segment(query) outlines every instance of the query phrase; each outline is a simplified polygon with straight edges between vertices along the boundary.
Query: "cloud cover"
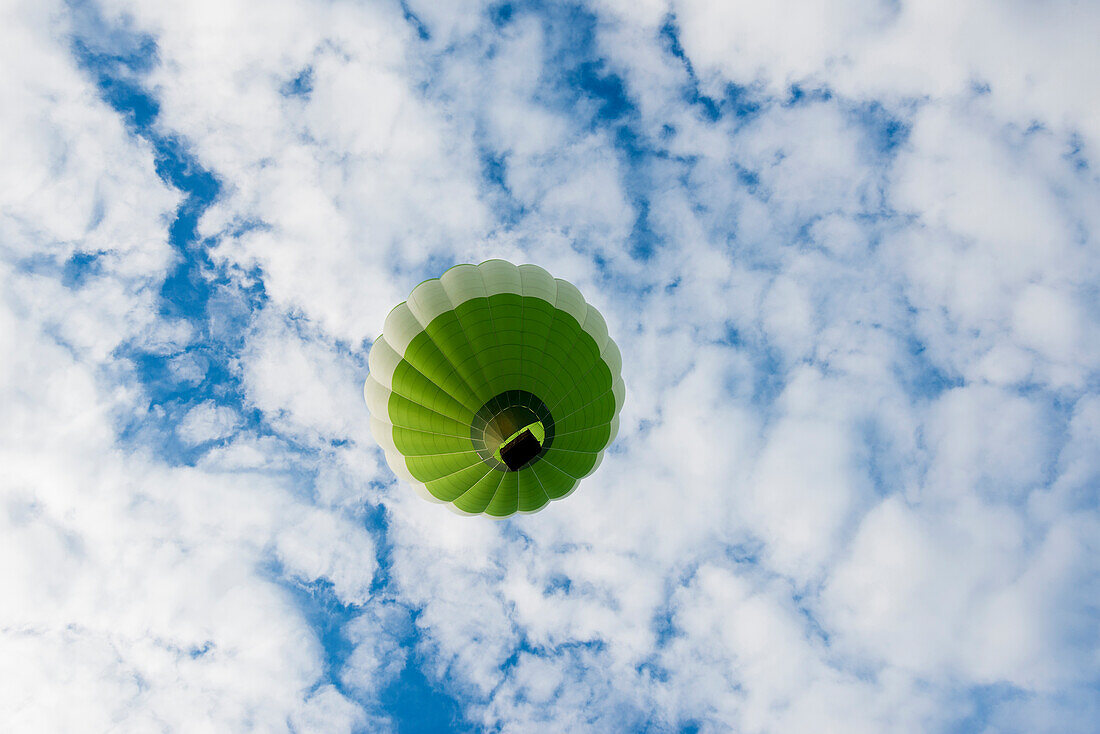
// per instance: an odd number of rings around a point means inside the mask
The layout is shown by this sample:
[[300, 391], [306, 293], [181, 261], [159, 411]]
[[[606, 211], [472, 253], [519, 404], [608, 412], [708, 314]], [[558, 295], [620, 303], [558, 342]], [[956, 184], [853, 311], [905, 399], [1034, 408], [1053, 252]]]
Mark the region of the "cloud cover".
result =
[[[6, 729], [349, 731], [456, 729], [514, 731], [1092, 731], [1100, 714], [1100, 554], [1100, 314], [1097, 194], [1096, 10], [1086, 4], [832, 2], [817, 12], [783, 4], [676, 2], [566, 4], [227, 2], [172, 4], [114, 0], [93, 4], [7, 3], [0, 80], [0, 167], [3, 381], [0, 645]], [[544, 513], [498, 523], [454, 516], [417, 498], [391, 476], [370, 436], [359, 392], [368, 348], [390, 306], [449, 265], [492, 257], [534, 262], [577, 284], [605, 316], [622, 353], [629, 393], [616, 446], [574, 496]]]

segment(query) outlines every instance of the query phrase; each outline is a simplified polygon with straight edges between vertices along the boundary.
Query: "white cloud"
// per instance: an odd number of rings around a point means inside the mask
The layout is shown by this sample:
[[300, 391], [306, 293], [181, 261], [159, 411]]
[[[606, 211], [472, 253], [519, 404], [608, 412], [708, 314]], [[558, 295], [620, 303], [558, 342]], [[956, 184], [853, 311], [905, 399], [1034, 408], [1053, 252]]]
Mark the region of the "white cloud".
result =
[[[110, 4], [156, 34], [159, 56], [173, 61], [158, 66], [150, 75], [160, 94], [162, 125], [188, 133], [198, 156], [229, 182], [227, 195], [203, 216], [203, 231], [214, 236], [242, 221], [262, 225], [238, 237], [223, 237], [216, 255], [263, 270], [265, 292], [286, 310], [302, 310], [336, 336], [356, 344], [379, 333], [385, 312], [404, 290], [388, 278], [390, 264], [414, 271], [406, 290], [421, 279], [421, 262], [485, 236], [486, 215], [474, 181], [477, 164], [469, 141], [456, 135], [445, 119], [416, 93], [418, 66], [404, 58], [404, 45], [416, 36], [397, 6], [308, 5], [289, 1], [266, 7], [241, 5], [230, 11], [219, 1], [180, 6], [121, 2]], [[287, 98], [279, 90], [308, 68], [311, 91], [305, 97]]]
[[400, 674], [406, 665], [407, 651], [401, 646], [412, 630], [411, 623], [407, 610], [394, 604], [374, 605], [367, 607], [365, 612], [346, 626], [347, 634], [354, 647], [341, 672], [341, 681], [367, 696], [377, 696], [380, 682], [390, 681]]
[[1082, 591], [1063, 587], [1069, 559], [1088, 530], [1077, 522], [1050, 528], [1031, 553], [1025, 545], [1023, 519], [1014, 511], [964, 500], [942, 515], [919, 507], [909, 508], [893, 497], [867, 516], [851, 549], [851, 557], [838, 568], [823, 597], [840, 645], [865, 650], [880, 659], [916, 671], [925, 678], [961, 677], [984, 685], [1005, 681], [1025, 689], [1054, 690], [1083, 673], [1095, 675], [1094, 665], [1078, 659], [1077, 645], [1094, 643], [1094, 636], [1055, 610]]
[[313, 442], [352, 438], [367, 440], [366, 418], [358, 376], [362, 368], [347, 355], [336, 356], [333, 343], [295, 333], [295, 324], [283, 322], [275, 313], [256, 313], [255, 327], [241, 356], [241, 367], [246, 377], [246, 384], [250, 401], [268, 414], [276, 427], [287, 434], [301, 437]]
[[[284, 558], [301, 574], [326, 573], [357, 594], [374, 567], [372, 543], [355, 545], [357, 578], [346, 580], [338, 563], [311, 563], [289, 543], [297, 515], [319, 518], [325, 511], [303, 508], [278, 476], [245, 476], [166, 465], [147, 447], [123, 444], [118, 435], [120, 421], [142, 413], [147, 396], [118, 351], [131, 343], [160, 354], [190, 337], [177, 323], [159, 324], [153, 300], [172, 258], [165, 230], [179, 196], [158, 180], [150, 147], [128, 135], [71, 57], [63, 13], [36, 3], [19, 9], [19, 23], [2, 23], [5, 52], [26, 52], [20, 64], [5, 64], [3, 124], [18, 144], [3, 148], [25, 175], [17, 186], [0, 188], [0, 216], [6, 236], [0, 273], [0, 346], [3, 350], [0, 520], [2, 543], [0, 622], [3, 727], [13, 731], [105, 730], [286, 728], [288, 720], [326, 720], [325, 731], [360, 720], [359, 707], [330, 688], [308, 693], [324, 675], [320, 644], [291, 595], [264, 571], [270, 544], [285, 541]], [[192, 442], [227, 436], [234, 419], [220, 406], [204, 402], [187, 415], [179, 429]], [[75, 251], [101, 253], [86, 279], [70, 288], [61, 284], [63, 261]]]
[[[180, 197], [156, 178], [150, 146], [130, 134], [71, 60], [63, 13], [22, 5], [7, 24], [0, 127], [8, 140], [0, 197], [4, 480], [0, 564], [0, 640], [8, 666], [1, 710], [25, 729], [184, 726], [332, 731], [388, 728], [379, 693], [414, 664], [475, 723], [508, 731], [698, 725], [703, 731], [930, 731], [956, 727], [1088, 730], [1099, 640], [1095, 632], [1098, 441], [1097, 183], [1090, 167], [1100, 132], [1088, 71], [1097, 19], [1081, 4], [1053, 3], [1040, 23], [1023, 4], [850, 1], [815, 8], [737, 3], [600, 4], [592, 21], [519, 9], [498, 29], [477, 8], [409, 4], [432, 38], [423, 41], [399, 7], [285, 3], [108, 3], [108, 20], [155, 36], [158, 63], [141, 79], [162, 105], [157, 130], [181, 137], [224, 190], [200, 222], [218, 268], [263, 285], [263, 307], [251, 314], [227, 285], [207, 325], [161, 317], [155, 299], [173, 257], [165, 228]], [[619, 442], [574, 496], [538, 515], [496, 524], [454, 516], [387, 481], [361, 402], [365, 342], [415, 283], [452, 263], [493, 256], [535, 261], [578, 284], [604, 314], [623, 353], [628, 395]], [[164, 356], [172, 384], [202, 388], [229, 370], [240, 394], [202, 393], [174, 430], [192, 448], [217, 443], [192, 467], [170, 465], [152, 443], [122, 441], [125, 424], [147, 415], [153, 382], [119, 356], [127, 343]], [[613, 120], [592, 118], [602, 103], [576, 86], [582, 74], [616, 74], [632, 107]], [[289, 586], [341, 607], [335, 664]], [[62, 264], [75, 252], [101, 253], [78, 288], [63, 285]], [[643, 201], [655, 248], [644, 262], [628, 251]], [[183, 346], [228, 335], [241, 340], [228, 361]], [[732, 114], [727, 84], [742, 86], [747, 115]], [[1006, 700], [978, 706], [984, 687], [1010, 690]], [[659, 28], [671, 18], [684, 59]], [[308, 93], [282, 93], [303, 72]], [[381, 502], [380, 529], [363, 517]], [[791, 82], [809, 93], [789, 103]], [[724, 112], [715, 120], [698, 93]]]
[[1076, 130], [1085, 135], [1094, 154], [1100, 139], [1100, 120], [1095, 89], [1087, 83], [1087, 72], [1098, 56], [1090, 35], [1100, 24], [1095, 6], [1063, 0], [1040, 7], [1020, 2], [1000, 3], [987, 0], [889, 3], [878, 0], [845, 0], [809, 9], [788, 3], [715, 3], [693, 0], [673, 4], [686, 52], [714, 88], [725, 78], [744, 85], [759, 81], [775, 91], [790, 83], [826, 84], [856, 98], [948, 98], [969, 95], [974, 85], [988, 85], [993, 107], [1007, 119], [1025, 127], [1033, 119], [1043, 120], [1062, 132]]
[[962, 498], [974, 492], [994, 500], [1016, 499], [1045, 480], [1049, 475], [1054, 453], [1051, 444], [1058, 425], [1048, 406], [1025, 397], [988, 387], [972, 386], [947, 391], [937, 401], [925, 425], [925, 440], [932, 454], [924, 489], [928, 496]]
[[177, 430], [182, 439], [191, 444], [199, 444], [204, 442], [222, 439], [232, 434], [239, 423], [238, 417], [232, 409], [214, 404], [213, 401], [206, 401], [190, 410], [183, 418]]
[[303, 580], [324, 579], [332, 583], [336, 596], [346, 604], [364, 604], [370, 597], [370, 585], [377, 565], [373, 540], [365, 528], [331, 513], [317, 510], [305, 512], [303, 517], [293, 524], [282, 529], [275, 541], [277, 557], [285, 564], [290, 573]]
[[201, 357], [189, 353], [185, 353], [172, 358], [169, 364], [174, 377], [181, 382], [189, 384], [197, 384], [202, 382], [207, 370], [207, 366]]
[[292, 716], [290, 722], [295, 732], [322, 734], [328, 732], [359, 732], [369, 722], [373, 731], [383, 731], [389, 729], [387, 720], [368, 719], [360, 708], [340, 694], [333, 686], [327, 685], [322, 687], [307, 699], [306, 708]]

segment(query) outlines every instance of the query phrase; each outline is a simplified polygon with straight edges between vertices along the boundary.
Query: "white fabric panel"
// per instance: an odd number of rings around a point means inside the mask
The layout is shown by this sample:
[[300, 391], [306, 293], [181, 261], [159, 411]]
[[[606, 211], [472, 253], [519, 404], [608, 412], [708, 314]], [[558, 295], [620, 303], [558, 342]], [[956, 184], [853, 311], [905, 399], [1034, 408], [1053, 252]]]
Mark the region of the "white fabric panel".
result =
[[546, 271], [540, 267], [532, 264], [525, 264], [518, 267], [523, 295], [527, 297], [537, 297], [553, 305], [557, 289], [557, 281]]
[[488, 296], [507, 293], [516, 294], [522, 294], [519, 270], [515, 265], [502, 260], [489, 260], [479, 265], [478, 268], [484, 281]]
[[454, 306], [447, 292], [439, 279], [432, 279], [422, 283], [415, 288], [407, 302], [410, 310], [416, 318], [420, 325], [425, 328], [438, 316], [449, 311], [453, 310]]
[[380, 384], [386, 388], [392, 390], [392, 377], [401, 360], [401, 356], [386, 340], [383, 336], [379, 336], [372, 346], [368, 358], [368, 365], [371, 376]]
[[484, 281], [477, 267], [469, 264], [462, 264], [449, 269], [441, 278], [441, 282], [448, 295], [451, 302], [455, 307], [475, 298], [482, 298], [487, 296]]
[[408, 304], [405, 302], [400, 304], [389, 313], [384, 324], [384, 335], [388, 343], [397, 353], [404, 355], [410, 343], [417, 335], [423, 331], [423, 327], [409, 308]]
[[557, 285], [554, 303], [555, 307], [573, 316], [582, 326], [587, 315], [588, 306], [579, 290], [573, 285], [567, 281], [557, 279]]

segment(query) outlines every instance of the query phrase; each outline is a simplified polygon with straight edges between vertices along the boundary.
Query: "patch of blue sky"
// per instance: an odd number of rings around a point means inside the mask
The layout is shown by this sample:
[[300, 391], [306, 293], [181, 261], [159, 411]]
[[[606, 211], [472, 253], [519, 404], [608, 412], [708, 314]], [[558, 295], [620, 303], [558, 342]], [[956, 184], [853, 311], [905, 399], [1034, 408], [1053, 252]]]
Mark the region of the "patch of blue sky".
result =
[[511, 22], [515, 9], [513, 3], [509, 2], [501, 2], [489, 7], [487, 11], [490, 21], [497, 29], [501, 28]]
[[287, 97], [293, 97], [308, 98], [313, 89], [314, 70], [312, 66], [307, 66], [300, 71], [296, 76], [284, 83], [280, 89], [281, 94]]
[[[183, 350], [201, 354], [207, 369], [201, 382], [179, 384], [174, 380], [169, 361], [179, 355], [132, 344], [120, 349], [119, 357], [129, 360], [148, 394], [151, 409], [135, 420], [162, 423], [156, 427], [134, 424], [123, 427], [122, 437], [160, 438], [160, 444], [152, 447], [172, 463], [193, 463], [203, 454], [202, 448], [188, 447], [171, 430], [187, 410], [210, 399], [236, 409], [249, 429], [261, 429], [260, 412], [245, 408], [241, 380], [229, 364], [242, 345], [251, 314], [266, 300], [261, 279], [246, 283], [212, 262], [207, 249], [212, 243], [202, 240], [197, 233], [197, 221], [218, 196], [221, 187], [216, 177], [199, 163], [184, 140], [158, 127], [159, 103], [141, 86], [141, 76], [156, 63], [156, 43], [147, 36], [131, 37], [120, 31], [107, 33], [89, 5], [82, 5], [80, 16], [96, 34], [81, 35], [84, 26], [77, 26], [71, 49], [83, 69], [93, 77], [104, 100], [124, 118], [132, 134], [146, 140], [153, 147], [156, 170], [161, 179], [184, 195], [169, 228], [169, 243], [176, 252], [176, 260], [160, 288], [157, 306], [160, 317], [188, 321], [198, 337]], [[73, 258], [66, 267], [67, 282], [77, 288], [95, 265], [95, 257]], [[122, 51], [101, 45], [105, 38], [121, 44]]]
[[[927, 352], [927, 345], [911, 334], [905, 340], [906, 347], [905, 360], [896, 363], [895, 375], [912, 400], [921, 401], [932, 401], [946, 391], [961, 386], [966, 383], [961, 375], [951, 372], [943, 365], [930, 357]], [[910, 307], [910, 316], [915, 318], [917, 312]]]
[[[671, 176], [683, 181], [690, 179], [691, 159], [669, 155], [667, 142], [676, 130], [667, 123], [655, 137], [648, 134], [642, 126], [636, 105], [622, 77], [613, 70], [597, 44], [597, 17], [584, 5], [571, 3], [549, 6], [538, 3], [504, 3], [489, 8], [489, 21], [499, 29], [524, 16], [535, 17], [542, 26], [546, 45], [543, 73], [534, 95], [535, 101], [572, 118], [577, 129], [603, 133], [617, 154], [624, 171], [619, 182], [634, 210], [634, 219], [627, 241], [627, 250], [634, 259], [647, 262], [668, 239], [652, 218], [653, 199], [662, 182]], [[682, 61], [688, 74], [683, 93], [685, 101], [710, 123], [729, 116], [743, 123], [755, 116], [766, 102], [757, 89], [726, 83], [718, 100], [702, 93], [690, 63], [683, 51], [674, 17], [669, 16], [660, 32], [667, 52]], [[493, 141], [481, 133], [478, 138], [486, 198], [504, 228], [515, 226], [529, 212], [526, 206], [513, 196], [507, 185], [508, 156], [493, 147]], [[741, 184], [754, 191], [758, 181], [755, 173], [744, 169]], [[610, 287], [624, 284], [601, 267]], [[579, 249], [588, 251], [583, 239], [575, 243]], [[490, 43], [485, 52], [491, 56], [494, 48]]]
[[788, 86], [787, 91], [787, 97], [783, 100], [782, 105], [790, 107], [809, 104], [817, 102], [826, 102], [834, 98], [832, 91], [825, 87], [808, 87], [802, 84], [796, 83]]
[[[157, 304], [158, 315], [167, 320], [183, 320], [192, 325], [194, 340], [173, 351], [149, 349], [136, 342], [121, 348], [115, 356], [131, 365], [130, 374], [142, 384], [149, 401], [149, 410], [122, 419], [118, 436], [123, 443], [154, 450], [168, 464], [194, 465], [213, 447], [224, 445], [231, 437], [194, 444], [181, 438], [176, 429], [189, 410], [208, 401], [233, 409], [240, 419], [237, 431], [279, 438], [292, 462], [286, 471], [298, 488], [308, 492], [315, 479], [319, 454], [270, 428], [261, 411], [249, 405], [234, 361], [242, 348], [254, 315], [266, 302], [262, 273], [231, 270], [214, 262], [208, 251], [213, 242], [198, 236], [197, 221], [222, 191], [217, 177], [196, 158], [185, 140], [159, 125], [159, 103], [143, 85], [143, 76], [157, 64], [155, 39], [106, 24], [93, 4], [73, 5], [78, 21], [71, 47], [75, 59], [94, 80], [103, 99], [124, 119], [131, 133], [152, 145], [158, 176], [184, 196], [169, 227], [169, 241], [177, 258], [162, 284]], [[361, 612], [358, 606], [340, 603], [328, 582], [303, 583], [290, 578], [273, 558], [269, 576], [289, 592], [324, 648], [325, 674], [316, 685], [331, 685], [353, 701], [357, 693], [342, 685], [339, 672], [352, 649], [343, 628]], [[377, 697], [402, 732], [461, 731], [466, 727], [459, 704], [429, 682], [413, 660]], [[96, 272], [98, 253], [77, 253], [61, 266], [43, 263], [38, 268], [56, 270], [67, 287], [78, 288]], [[284, 87], [284, 95], [309, 96], [313, 72], [307, 67]], [[384, 539], [373, 591], [384, 596], [389, 577]], [[366, 511], [362, 521], [382, 539], [386, 538], [383, 513]], [[418, 640], [411, 632], [398, 642], [412, 650]], [[427, 263], [429, 271], [456, 263]], [[350, 345], [335, 345], [338, 352], [352, 354]], [[177, 368], [182, 358], [189, 369]]]
[[1085, 145], [1079, 133], [1074, 132], [1070, 137], [1069, 145], [1064, 157], [1073, 164], [1074, 168], [1079, 172], [1084, 172], [1090, 169], [1089, 162], [1085, 154]]
[[[218, 196], [221, 187], [215, 175], [200, 164], [183, 139], [158, 126], [159, 103], [142, 85], [142, 76], [156, 64], [155, 39], [106, 25], [91, 4], [80, 3], [72, 49], [75, 58], [94, 79], [103, 98], [125, 121], [132, 134], [152, 145], [156, 170], [161, 179], [184, 195], [169, 228], [169, 243], [176, 252], [176, 260], [161, 286], [157, 303], [158, 315], [165, 319], [189, 321], [196, 337], [177, 352], [149, 349], [136, 342], [122, 347], [115, 356], [127, 361], [149, 397], [149, 410], [126, 420], [120, 428], [120, 438], [153, 449], [170, 464], [195, 464], [217, 441], [193, 445], [179, 437], [174, 429], [189, 410], [207, 401], [235, 409], [243, 429], [263, 435], [276, 435], [264, 422], [260, 411], [246, 404], [240, 378], [232, 363], [242, 347], [252, 315], [267, 300], [259, 273], [232, 272], [214, 263], [207, 250], [213, 243], [198, 236], [197, 221]], [[93, 253], [77, 253], [66, 263], [62, 282], [77, 288], [97, 267]], [[202, 374], [181, 378], [173, 364], [186, 355]]]
[[421, 41], [427, 41], [431, 39], [431, 34], [429, 29], [425, 24], [410, 7], [407, 0], [400, 0], [400, 6], [405, 20], [415, 29]]
[[[752, 364], [752, 383], [748, 390], [753, 404], [766, 416], [772, 403], [779, 397], [786, 383], [785, 378], [786, 371], [780, 351], [756, 337], [744, 334], [734, 323], [727, 321], [721, 335], [714, 340], [716, 344], [739, 350]], [[731, 375], [725, 387], [731, 395], [745, 392], [745, 387], [735, 382], [735, 377]]]
[[[662, 153], [643, 139], [637, 121], [637, 111], [622, 78], [609, 68], [607, 59], [599, 53], [596, 40], [596, 17], [585, 7], [575, 4], [548, 6], [535, 3], [510, 3], [491, 7], [489, 20], [498, 28], [513, 22], [521, 15], [535, 16], [542, 26], [546, 40], [544, 74], [534, 96], [535, 100], [552, 110], [573, 117], [579, 129], [605, 132], [628, 172], [621, 178], [625, 191], [635, 209], [635, 220], [629, 240], [630, 255], [641, 260], [650, 259], [660, 240], [652, 230], [648, 215], [652, 186], [649, 159]], [[492, 141], [481, 136], [483, 177], [487, 185], [501, 194], [490, 197], [505, 226], [514, 225], [527, 211], [513, 198], [507, 188], [507, 157], [492, 147]]]
[[[407, 657], [397, 676], [386, 683], [377, 695], [377, 704], [396, 724], [401, 734], [416, 734], [434, 732], [465, 732], [476, 730], [466, 718], [463, 707], [448, 693], [450, 680], [446, 674], [441, 680], [429, 679], [423, 670], [431, 663], [419, 646], [423, 635], [416, 623], [421, 611], [417, 609], [407, 609], [407, 622], [398, 629], [387, 630], [397, 646], [406, 652]], [[386, 531], [385, 510], [376, 506], [365, 509], [364, 523], [375, 531], [377, 569], [370, 588], [372, 600], [392, 598], [392, 544]], [[326, 665], [332, 674], [338, 674], [351, 650], [343, 627], [355, 617], [346, 613], [350, 610], [360, 610], [352, 605], [341, 605], [336, 599], [330, 599], [328, 608], [337, 609], [341, 627], [332, 627], [328, 620], [318, 618], [318, 630], [325, 626], [329, 631], [320, 635], [326, 652]], [[355, 700], [356, 692], [344, 690], [345, 694]], [[383, 601], [389, 605], [397, 602]]]
[[1006, 683], [997, 683], [988, 685], [974, 687], [964, 693], [965, 700], [962, 704], [963, 709], [968, 712], [950, 724], [947, 730], [948, 734], [966, 734], [971, 732], [990, 731], [995, 724], [994, 716], [1002, 713], [1005, 706], [1014, 702], [1021, 702], [1027, 698], [1027, 694], [1017, 687]]
[[61, 282], [68, 288], [80, 288], [88, 278], [98, 275], [101, 270], [100, 258], [104, 253], [100, 251], [94, 252], [81, 251], [73, 254], [64, 264], [61, 275]]
[[[427, 679], [421, 667], [427, 662], [416, 655], [402, 670], [398, 677], [382, 690], [379, 695], [381, 705], [397, 724], [401, 734], [433, 734], [439, 732], [452, 732], [459, 733], [477, 731], [476, 727], [465, 717], [464, 711], [457, 701], [446, 692], [446, 688], [441, 683]], [[404, 645], [413, 646], [418, 639], [414, 636], [402, 641]]]
[[504, 153], [494, 150], [489, 142], [485, 141], [484, 132], [480, 130], [475, 136], [482, 141], [479, 146], [478, 155], [481, 166], [481, 175], [484, 182], [483, 195], [488, 205], [494, 213], [498, 221], [506, 227], [518, 222], [530, 211], [524, 202], [512, 194], [507, 181], [507, 158]]
[[325, 674], [316, 685], [333, 684], [346, 696], [351, 696], [340, 680], [339, 672], [355, 647], [345, 634], [345, 626], [361, 614], [361, 606], [343, 603], [336, 594], [331, 583], [325, 579], [309, 582], [287, 581], [289, 573], [273, 558], [267, 571], [269, 578], [283, 586], [293, 598], [297, 607], [314, 631], [326, 652], [324, 660]]
[[908, 140], [911, 130], [911, 124], [907, 119], [888, 109], [881, 102], [875, 101], [858, 105], [853, 108], [852, 114], [865, 133], [865, 139], [879, 156], [892, 157]]
[[628, 240], [632, 258], [644, 261], [651, 258], [662, 240], [650, 222], [650, 208], [654, 187], [653, 159], [663, 155], [663, 147], [654, 146], [644, 134], [639, 124], [636, 105], [630, 97], [622, 78], [609, 68], [608, 61], [600, 54], [595, 37], [596, 17], [581, 6], [565, 7], [560, 17], [551, 16], [543, 20], [547, 30], [558, 34], [547, 66], [555, 71], [552, 76], [552, 95], [583, 117], [582, 127], [604, 130], [618, 153], [625, 170], [621, 180], [626, 195], [634, 207], [635, 218]]
[[[416, 734], [432, 732], [465, 732], [474, 730], [457, 701], [445, 692], [447, 680], [433, 682], [427, 678], [421, 668], [427, 661], [416, 650], [420, 635], [415, 623], [416, 612], [402, 614], [403, 624], [382, 630], [396, 645], [410, 653], [396, 676], [389, 680], [377, 691], [365, 694], [343, 680], [342, 672], [355, 650], [355, 644], [348, 636], [348, 627], [365, 611], [362, 605], [342, 603], [328, 581], [287, 582], [287, 574], [277, 561], [273, 561], [268, 569], [271, 579], [286, 588], [324, 648], [324, 674], [314, 685], [314, 690], [329, 684], [348, 699], [357, 701], [370, 713], [380, 714], [392, 720], [403, 734]], [[390, 605], [394, 602], [372, 602]]]
[[716, 122], [724, 116], [732, 116], [742, 122], [755, 116], [762, 109], [761, 95], [760, 90], [730, 82], [726, 83], [723, 88], [723, 95], [719, 98], [704, 94], [701, 90], [695, 70], [680, 41], [680, 31], [674, 14], [669, 14], [658, 33], [666, 52], [678, 59], [685, 69], [688, 79], [682, 91], [684, 101], [698, 110], [702, 117], [709, 122]]
[[856, 461], [865, 471], [868, 479], [877, 495], [884, 496], [903, 490], [905, 481], [912, 458], [892, 442], [888, 428], [880, 417], [866, 416], [856, 422], [854, 429], [858, 439]]
[[37, 253], [21, 259], [18, 263], [19, 272], [31, 273], [60, 280], [66, 288], [78, 288], [101, 272], [100, 259], [104, 253], [100, 251], [76, 251], [68, 258], [62, 261], [53, 256]]
[[[163, 351], [132, 342], [118, 350], [117, 357], [128, 361], [149, 398], [149, 411], [125, 418], [119, 429], [120, 439], [153, 448], [169, 464], [194, 465], [213, 447], [224, 445], [229, 438], [195, 443], [181, 438], [175, 429], [190, 410], [208, 401], [235, 410], [241, 430], [281, 439], [287, 451], [307, 459], [307, 451], [267, 425], [261, 412], [247, 404], [240, 375], [232, 364], [243, 346], [254, 313], [267, 301], [261, 272], [226, 268], [213, 262], [208, 251], [213, 242], [197, 235], [198, 219], [217, 198], [222, 188], [216, 176], [198, 161], [185, 140], [158, 125], [159, 103], [142, 85], [142, 76], [156, 64], [155, 40], [106, 27], [90, 5], [82, 4], [72, 50], [79, 63], [94, 79], [103, 99], [125, 120], [132, 134], [145, 140], [152, 146], [157, 174], [184, 196], [169, 227], [169, 242], [178, 255], [160, 288], [157, 306], [161, 318], [189, 322], [195, 338], [178, 351]], [[91, 253], [78, 253], [65, 265], [64, 282], [76, 288], [95, 270], [96, 262]], [[185, 354], [202, 367], [201, 379], [181, 379], [174, 365]], [[299, 480], [308, 480], [316, 473], [310, 466], [297, 466], [287, 471]], [[241, 229], [258, 225], [243, 223]]]

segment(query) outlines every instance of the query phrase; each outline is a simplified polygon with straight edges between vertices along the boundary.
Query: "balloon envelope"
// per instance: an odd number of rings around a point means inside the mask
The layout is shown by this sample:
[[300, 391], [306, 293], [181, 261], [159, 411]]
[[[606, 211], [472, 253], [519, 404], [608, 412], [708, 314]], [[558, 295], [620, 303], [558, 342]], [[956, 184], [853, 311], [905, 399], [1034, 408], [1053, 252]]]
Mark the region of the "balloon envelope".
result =
[[459, 265], [415, 288], [407, 301], [394, 308], [386, 319], [382, 335], [372, 345], [364, 390], [373, 432], [394, 472], [427, 499], [447, 504], [458, 512], [503, 517], [519, 512], [534, 512], [572, 492], [581, 479], [595, 470], [617, 432], [619, 412], [625, 395], [619, 350], [608, 335], [605, 321], [574, 286], [533, 265], [517, 266], [499, 259], [476, 265]]

